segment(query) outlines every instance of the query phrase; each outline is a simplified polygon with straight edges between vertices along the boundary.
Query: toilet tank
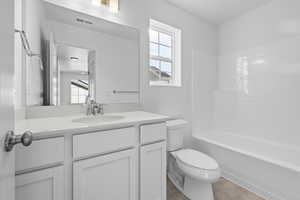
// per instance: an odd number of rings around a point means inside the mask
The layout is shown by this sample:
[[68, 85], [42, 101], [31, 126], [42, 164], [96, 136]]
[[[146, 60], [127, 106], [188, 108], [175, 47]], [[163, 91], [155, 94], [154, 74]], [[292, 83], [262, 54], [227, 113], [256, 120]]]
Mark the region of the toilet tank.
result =
[[167, 145], [168, 151], [174, 151], [182, 148], [183, 147], [183, 143], [184, 135], [188, 125], [188, 122], [184, 120], [180, 119], [176, 120], [173, 120], [167, 121]]

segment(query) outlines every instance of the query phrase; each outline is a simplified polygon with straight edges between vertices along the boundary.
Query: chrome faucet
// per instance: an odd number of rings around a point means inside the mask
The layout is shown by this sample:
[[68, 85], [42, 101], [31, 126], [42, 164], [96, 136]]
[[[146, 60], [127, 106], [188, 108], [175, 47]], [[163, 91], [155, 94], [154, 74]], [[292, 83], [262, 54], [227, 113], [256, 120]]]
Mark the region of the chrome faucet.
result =
[[93, 99], [89, 96], [87, 96], [86, 101], [87, 108], [86, 111], [86, 115], [91, 116], [89, 115], [93, 115], [95, 116], [99, 114], [103, 115], [104, 113], [104, 104], [100, 104], [98, 103]]
[[86, 103], [85, 101], [86, 105], [86, 115], [89, 115], [87, 116], [92, 115], [92, 105], [93, 101], [89, 95], [86, 97]]
[[104, 104], [97, 104], [97, 114], [104, 115]]
[[94, 116], [100, 114], [100, 115], [104, 115], [104, 107], [103, 109], [104, 105], [102, 104], [101, 104], [94, 102], [94, 104], [93, 102], [91, 107], [92, 109], [92, 113]]

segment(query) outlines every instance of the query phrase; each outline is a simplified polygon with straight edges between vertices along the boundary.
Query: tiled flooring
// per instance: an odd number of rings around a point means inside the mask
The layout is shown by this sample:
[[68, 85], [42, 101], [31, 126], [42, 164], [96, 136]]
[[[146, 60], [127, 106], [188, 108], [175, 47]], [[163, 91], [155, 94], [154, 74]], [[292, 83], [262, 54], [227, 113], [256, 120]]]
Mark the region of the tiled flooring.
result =
[[177, 190], [177, 189], [168, 178], [167, 189], [167, 200], [187, 200], [189, 199], [185, 198], [183, 194]]
[[[213, 186], [215, 199], [216, 200], [264, 200], [256, 195], [238, 186], [223, 178], [221, 179]], [[168, 182], [168, 189], [167, 193], [168, 197], [168, 200], [189, 200], [181, 194], [169, 180]]]

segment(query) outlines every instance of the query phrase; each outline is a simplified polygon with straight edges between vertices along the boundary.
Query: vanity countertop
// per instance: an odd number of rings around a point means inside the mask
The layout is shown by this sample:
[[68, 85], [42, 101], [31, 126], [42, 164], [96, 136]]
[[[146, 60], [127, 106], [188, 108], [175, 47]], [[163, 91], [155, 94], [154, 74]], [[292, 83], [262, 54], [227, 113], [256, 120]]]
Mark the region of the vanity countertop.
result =
[[80, 115], [60, 117], [45, 118], [29, 119], [23, 120], [16, 122], [15, 129], [15, 133], [18, 135], [22, 134], [26, 131], [30, 131], [33, 132], [35, 138], [45, 138], [63, 136], [67, 134], [76, 134], [112, 129], [121, 128], [143, 124], [155, 123], [164, 122], [170, 119], [170, 117], [162, 115], [140, 111], [136, 111], [134, 112], [112, 113], [106, 114], [103, 116], [118, 116], [123, 118], [113, 121], [105, 121], [89, 123], [77, 122], [73, 122], [84, 118], [93, 118], [94, 116], [88, 117], [84, 115]]

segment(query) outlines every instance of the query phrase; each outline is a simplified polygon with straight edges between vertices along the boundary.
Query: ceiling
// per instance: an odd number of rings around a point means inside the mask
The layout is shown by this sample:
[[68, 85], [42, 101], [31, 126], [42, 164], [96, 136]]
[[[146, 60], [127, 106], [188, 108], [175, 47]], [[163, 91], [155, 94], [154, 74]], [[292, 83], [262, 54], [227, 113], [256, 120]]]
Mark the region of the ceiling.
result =
[[220, 24], [236, 17], [246, 12], [256, 8], [273, 0], [166, 0], [198, 16], [216, 24]]

